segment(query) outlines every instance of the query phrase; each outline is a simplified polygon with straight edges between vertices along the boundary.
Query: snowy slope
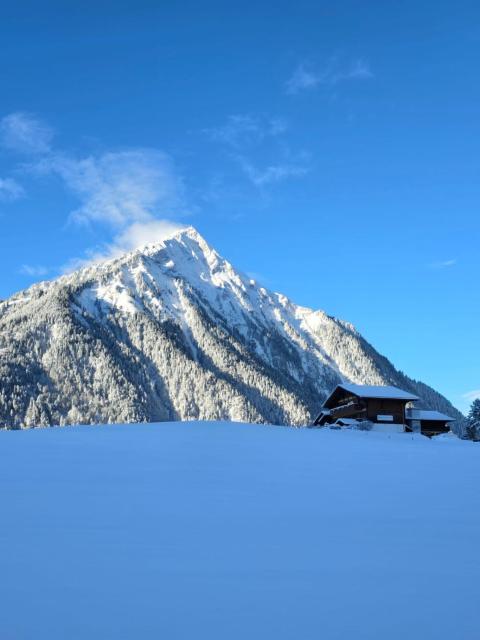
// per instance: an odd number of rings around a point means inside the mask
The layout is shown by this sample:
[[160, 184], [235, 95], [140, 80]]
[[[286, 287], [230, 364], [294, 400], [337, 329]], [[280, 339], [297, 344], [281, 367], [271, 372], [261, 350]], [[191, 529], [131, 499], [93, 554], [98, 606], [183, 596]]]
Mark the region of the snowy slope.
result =
[[0, 557], [0, 638], [7, 640], [139, 640], [168, 639], [337, 640], [479, 640], [480, 614], [478, 607], [480, 518], [480, 444], [442, 437], [431, 441], [420, 436], [391, 435], [352, 431], [304, 430], [248, 425], [191, 422], [0, 432], [0, 502], [2, 506]]
[[425, 398], [425, 407], [459, 416], [447, 400], [431, 389], [404, 376], [366, 342], [351, 325], [321, 312], [297, 306], [283, 295], [266, 290], [234, 269], [191, 226], [159, 243], [147, 245], [122, 257], [92, 266], [52, 282], [40, 283], [0, 304], [0, 424], [11, 426], [104, 422], [132, 422], [187, 419], [223, 419], [303, 425], [309, 422], [332, 386], [342, 380], [360, 383], [397, 385]]

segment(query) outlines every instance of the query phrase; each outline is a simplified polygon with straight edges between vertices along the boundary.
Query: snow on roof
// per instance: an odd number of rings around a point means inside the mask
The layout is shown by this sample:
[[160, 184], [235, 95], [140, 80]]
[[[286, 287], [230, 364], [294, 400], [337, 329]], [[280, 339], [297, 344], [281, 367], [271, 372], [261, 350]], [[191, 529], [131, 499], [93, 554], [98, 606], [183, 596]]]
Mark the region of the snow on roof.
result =
[[390, 398], [410, 400], [419, 400], [418, 396], [406, 391], [393, 386], [386, 386], [381, 385], [377, 386], [364, 385], [360, 385], [348, 383], [345, 383], [337, 385], [359, 397], [380, 398]]
[[413, 394], [396, 387], [383, 385], [376, 386], [368, 385], [360, 385], [349, 383], [338, 384], [336, 388], [325, 401], [324, 406], [328, 401], [336, 390], [336, 389], [341, 388], [359, 397], [366, 398], [379, 398], [398, 399], [411, 401], [420, 399]]
[[443, 422], [450, 421], [454, 421], [454, 418], [440, 412], [432, 410], [410, 409], [406, 409], [406, 419], [419, 420], [441, 421]]

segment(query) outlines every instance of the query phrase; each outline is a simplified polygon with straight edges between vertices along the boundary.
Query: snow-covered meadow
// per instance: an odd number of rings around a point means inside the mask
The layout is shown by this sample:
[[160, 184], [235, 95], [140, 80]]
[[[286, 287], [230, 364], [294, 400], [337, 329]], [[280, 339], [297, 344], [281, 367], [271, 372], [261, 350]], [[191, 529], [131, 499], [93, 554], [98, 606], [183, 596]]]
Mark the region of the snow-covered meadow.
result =
[[0, 604], [0, 637], [5, 640], [65, 640], [236, 639], [317, 640], [344, 639], [477, 640], [480, 636], [480, 445], [442, 436], [434, 440], [404, 434], [388, 435], [369, 432], [295, 429], [241, 424], [192, 422], [47, 429], [0, 433]]

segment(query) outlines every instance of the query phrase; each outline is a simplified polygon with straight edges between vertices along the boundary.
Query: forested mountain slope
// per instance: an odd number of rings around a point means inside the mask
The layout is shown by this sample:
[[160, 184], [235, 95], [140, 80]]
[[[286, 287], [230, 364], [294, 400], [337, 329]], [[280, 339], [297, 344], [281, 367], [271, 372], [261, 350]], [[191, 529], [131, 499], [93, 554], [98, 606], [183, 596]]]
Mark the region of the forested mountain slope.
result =
[[425, 406], [461, 417], [451, 404], [434, 390], [405, 376], [363, 339], [351, 325], [321, 312], [297, 306], [284, 296], [269, 291], [235, 270], [191, 226], [159, 243], [147, 245], [121, 257], [91, 266], [50, 282], [42, 282], [0, 303], [0, 425], [14, 428], [39, 425], [180, 420], [229, 420], [301, 425], [309, 423], [329, 390], [341, 380], [371, 384], [391, 384], [410, 390], [423, 398]]

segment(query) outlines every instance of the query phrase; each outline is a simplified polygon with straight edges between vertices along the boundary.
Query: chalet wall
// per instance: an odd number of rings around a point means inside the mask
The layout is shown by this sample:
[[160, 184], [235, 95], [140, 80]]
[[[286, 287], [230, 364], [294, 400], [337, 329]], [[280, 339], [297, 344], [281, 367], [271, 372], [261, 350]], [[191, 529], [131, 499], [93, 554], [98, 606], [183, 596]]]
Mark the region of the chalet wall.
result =
[[[406, 402], [402, 400], [390, 399], [364, 399], [353, 396], [339, 397], [337, 404], [331, 407], [331, 414], [328, 421], [333, 422], [339, 418], [352, 418], [360, 420], [368, 420], [374, 422], [385, 422], [385, 424], [405, 424], [405, 408]], [[379, 421], [378, 415], [387, 416], [391, 416], [391, 420]]]
[[367, 407], [367, 419], [373, 422], [378, 422], [378, 415], [384, 415], [393, 416], [392, 422], [398, 424], [404, 424], [405, 420], [405, 408], [406, 402], [402, 400], [388, 399], [369, 399], [366, 401]]
[[443, 433], [447, 433], [450, 429], [447, 423], [436, 421], [431, 421], [421, 420], [421, 432], [427, 434], [425, 435], [430, 435]]

